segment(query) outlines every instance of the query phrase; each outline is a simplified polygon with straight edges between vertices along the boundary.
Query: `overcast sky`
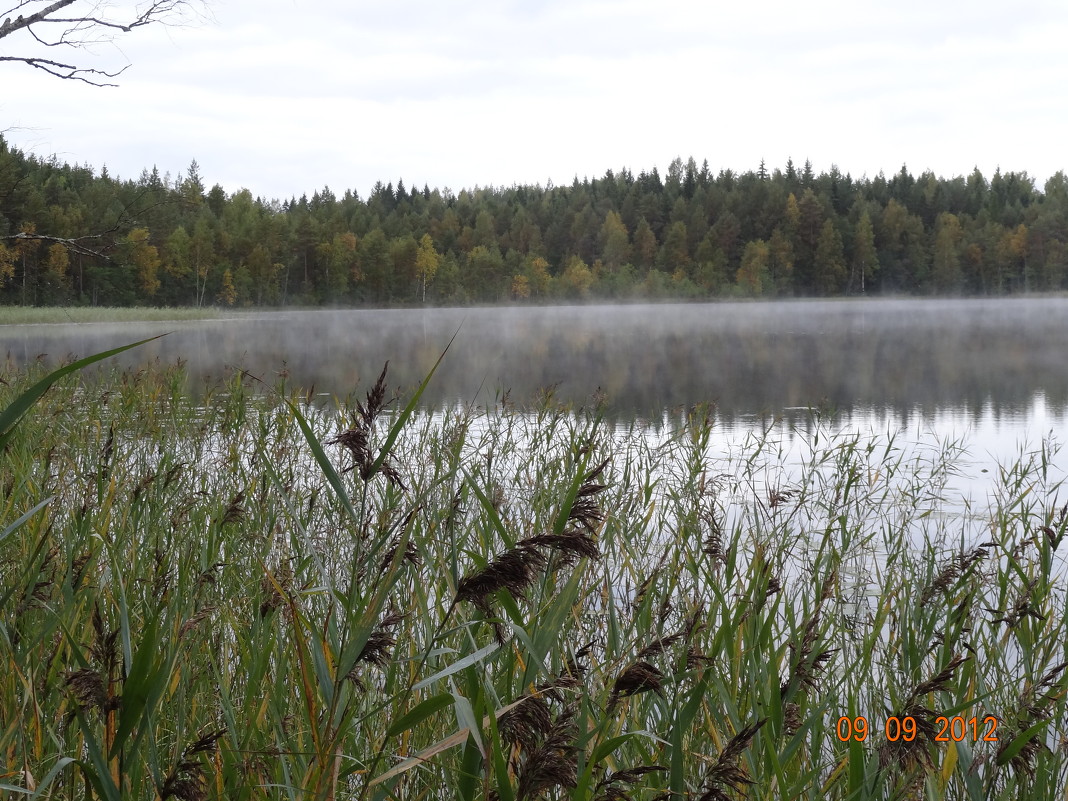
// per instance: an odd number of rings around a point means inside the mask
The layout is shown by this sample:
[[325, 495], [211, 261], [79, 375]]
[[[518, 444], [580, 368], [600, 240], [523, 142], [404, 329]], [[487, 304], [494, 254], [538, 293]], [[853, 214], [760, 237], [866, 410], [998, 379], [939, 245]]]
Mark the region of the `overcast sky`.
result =
[[[280, 200], [328, 186], [339, 196], [348, 187], [365, 197], [376, 180], [451, 188], [569, 181], [613, 169], [664, 170], [673, 157], [707, 159], [712, 171], [783, 167], [788, 157], [824, 172], [833, 164], [855, 176], [896, 172], [904, 162], [914, 175], [928, 169], [946, 177], [972, 171], [1028, 171], [1041, 184], [1057, 170], [1068, 169], [1068, 7], [1064, 0], [729, 0], [635, 2], [583, 0], [464, 0], [212, 0], [212, 19], [191, 27], [141, 30], [121, 40], [121, 52], [99, 46], [91, 63], [111, 67], [131, 61], [117, 88], [97, 88], [51, 78], [21, 65], [0, 64], [0, 129], [19, 147], [135, 179], [145, 166], [176, 175], [197, 159], [204, 182]], [[18, 54], [15, 35], [0, 43], [0, 53]]]

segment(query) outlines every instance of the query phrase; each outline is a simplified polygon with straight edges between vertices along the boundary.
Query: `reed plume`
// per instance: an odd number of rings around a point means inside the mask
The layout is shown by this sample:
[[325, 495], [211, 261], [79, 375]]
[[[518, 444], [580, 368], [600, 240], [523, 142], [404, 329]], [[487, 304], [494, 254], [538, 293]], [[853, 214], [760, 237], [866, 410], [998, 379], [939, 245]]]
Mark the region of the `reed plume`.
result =
[[620, 699], [625, 698], [648, 691], [654, 691], [663, 698], [662, 682], [664, 674], [652, 664], [646, 661], [639, 660], [631, 664], [618, 675], [614, 682], [606, 712], [612, 713]]
[[568, 705], [550, 726], [542, 742], [528, 753], [518, 771], [517, 796], [518, 801], [533, 799], [555, 787], [571, 789], [579, 783], [575, 756], [577, 749], [575, 742], [578, 737], [578, 728], [575, 722], [576, 708]]
[[376, 419], [387, 405], [385, 380], [389, 364], [387, 360], [374, 386], [367, 393], [365, 402], [357, 401], [357, 410], [349, 429], [326, 441], [327, 444], [340, 445], [348, 450], [353, 459], [353, 464], [346, 468], [342, 472], [358, 471], [362, 480], [367, 483], [376, 473], [382, 473], [390, 483], [404, 490], [405, 486], [398, 472], [388, 458], [384, 458], [376, 465], [376, 459], [372, 451], [371, 444]]
[[1038, 578], [1030, 581], [1018, 592], [1012, 606], [1007, 610], [999, 610], [989, 607], [984, 607], [988, 612], [1000, 616], [992, 619], [993, 624], [1003, 622], [1011, 629], [1017, 627], [1027, 616], [1039, 621], [1046, 621], [1046, 616], [1039, 612], [1036, 605], [1032, 599], [1035, 590], [1038, 585]]
[[182, 801], [203, 801], [209, 797], [207, 784], [201, 760], [194, 758], [200, 754], [209, 753], [216, 750], [218, 740], [227, 732], [224, 728], [201, 737], [184, 750], [180, 759], [158, 788], [160, 801], [173, 797]]
[[657, 772], [667, 772], [667, 768], [657, 765], [644, 765], [627, 769], [610, 772], [607, 776], [598, 783], [594, 791], [594, 801], [632, 801], [633, 796], [616, 785], [623, 784], [634, 784], [642, 780], [647, 774]]
[[605, 517], [596, 497], [606, 489], [608, 485], [597, 483], [597, 479], [602, 475], [610, 460], [606, 458], [584, 476], [568, 514], [567, 521], [578, 525], [588, 534], [593, 534], [598, 526], [604, 521]]
[[989, 548], [995, 545], [991, 542], [986, 542], [968, 551], [962, 550], [947, 561], [921, 595], [921, 605], [925, 605], [937, 595], [947, 591], [962, 577], [968, 575], [976, 564], [989, 556]]
[[998, 739], [1002, 742], [997, 753], [999, 765], [1006, 760], [1016, 773], [1033, 779], [1035, 775], [1035, 762], [1039, 753], [1050, 750], [1040, 735], [1034, 735], [1010, 758], [1004, 758], [1008, 748], [1020, 735], [1040, 721], [1049, 721], [1053, 714], [1052, 707], [1063, 698], [1068, 690], [1068, 674], [1064, 673], [1068, 665], [1067, 660], [1053, 666], [1033, 685], [1028, 684], [1019, 700], [1016, 723], [1010, 736]]
[[531, 752], [550, 731], [553, 724], [550, 707], [546, 698], [536, 695], [527, 695], [521, 702], [499, 718], [498, 723], [500, 734], [503, 742], [519, 746], [525, 751]]
[[[488, 619], [492, 620], [495, 616], [490, 601], [492, 595], [501, 590], [507, 590], [517, 599], [522, 598], [539, 570], [546, 566], [547, 558], [534, 547], [527, 545], [519, 545], [500, 555], [485, 567], [462, 578], [458, 583], [455, 603], [468, 601]], [[503, 630], [499, 622], [493, 621], [494, 632], [499, 643], [504, 641]]]
[[697, 801], [733, 801], [729, 793], [742, 793], [747, 786], [753, 783], [745, 769], [739, 765], [739, 758], [749, 746], [757, 733], [767, 722], [767, 717], [745, 727], [734, 736], [721, 751], [716, 760], [707, 771], [704, 778], [705, 788]]
[[786, 720], [786, 728], [788, 732], [796, 731], [799, 724], [800, 706], [790, 698], [794, 693], [816, 690], [817, 680], [826, 668], [832, 657], [840, 649], [825, 649], [815, 653], [815, 646], [819, 638], [823, 604], [830, 598], [838, 581], [837, 571], [832, 570], [824, 579], [815, 608], [803, 626], [800, 641], [792, 640], [789, 644], [791, 668], [787, 677], [780, 685], [780, 697], [784, 704], [789, 703], [790, 707], [784, 707]]
[[919, 767], [927, 771], [934, 770], [935, 764], [929, 746], [936, 743], [938, 711], [926, 705], [923, 698], [931, 693], [948, 691], [957, 669], [972, 658], [955, 655], [935, 676], [917, 685], [894, 715], [899, 721], [912, 717], [916, 725], [916, 737], [909, 742], [902, 737], [895, 741], [886, 741], [880, 746], [878, 754], [880, 769], [895, 765], [907, 770]]

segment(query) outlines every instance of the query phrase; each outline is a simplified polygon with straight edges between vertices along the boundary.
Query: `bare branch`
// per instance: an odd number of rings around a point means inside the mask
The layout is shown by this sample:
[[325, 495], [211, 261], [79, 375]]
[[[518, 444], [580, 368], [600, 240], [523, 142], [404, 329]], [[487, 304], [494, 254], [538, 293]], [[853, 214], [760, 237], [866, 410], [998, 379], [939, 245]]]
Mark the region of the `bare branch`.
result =
[[[46, 20], [48, 16], [73, 4], [77, 0], [58, 0], [49, 6], [27, 17], [20, 14], [13, 23], [10, 18], [6, 18], [0, 26], [0, 39], [5, 37], [21, 29], [28, 28], [34, 24]], [[27, 4], [23, 2], [17, 8]]]
[[73, 238], [68, 238], [37, 234], [29, 234], [21, 232], [13, 235], [0, 236], [0, 240], [6, 240], [39, 241], [63, 244], [72, 251], [84, 255], [103, 258], [110, 261], [109, 256], [101, 251], [93, 249], [81, 243], [85, 240], [94, 240], [102, 238], [105, 234], [99, 234]]
[[88, 76], [101, 76], [107, 78], [115, 78], [127, 69], [129, 64], [114, 73], [90, 68], [83, 68], [46, 59], [5, 56], [0, 56], [0, 61], [18, 61], [41, 70], [60, 78], [81, 81], [91, 85], [100, 87], [109, 86], [117, 86], [117, 84], [96, 80]]
[[[138, 28], [153, 25], [178, 25], [186, 18], [200, 16], [201, 0], [162, 0], [140, 5], [126, 16], [106, 14], [106, 6], [95, 2], [87, 3], [86, 15], [59, 14], [82, 0], [22, 0], [5, 12], [6, 16], [0, 24], [0, 41], [19, 32], [24, 32], [23, 42], [36, 47], [84, 50], [95, 44], [111, 41]], [[85, 67], [39, 56], [31, 52], [20, 55], [0, 55], [0, 61], [20, 62], [62, 79], [77, 80], [96, 86], [115, 86], [103, 78], [117, 78], [129, 65], [113, 71], [105, 69]], [[34, 13], [12, 15], [20, 10], [28, 11], [32, 8], [39, 8]]]

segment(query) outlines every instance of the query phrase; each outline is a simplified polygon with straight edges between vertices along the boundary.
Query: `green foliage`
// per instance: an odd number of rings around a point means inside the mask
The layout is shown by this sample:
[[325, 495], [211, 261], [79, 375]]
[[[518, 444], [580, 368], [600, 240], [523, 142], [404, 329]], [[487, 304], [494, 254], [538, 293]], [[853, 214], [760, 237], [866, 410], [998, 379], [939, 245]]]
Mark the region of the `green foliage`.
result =
[[[296, 394], [252, 393], [239, 375], [204, 399], [183, 397], [179, 370], [155, 368], [84, 383], [33, 374], [5, 374], [0, 403], [19, 424], [0, 461], [0, 750], [6, 756], [0, 791], [14, 797], [117, 799], [427, 798], [596, 799], [657, 797], [815, 799], [1054, 799], [1068, 780], [1065, 579], [1061, 554], [1068, 527], [1045, 447], [1000, 468], [990, 508], [978, 521], [938, 499], [963, 450], [953, 442], [908, 452], [891, 437], [837, 433], [818, 418], [797, 429], [757, 431], [733, 453], [713, 446], [711, 422], [701, 409], [656, 430], [608, 423], [593, 409], [578, 414], [547, 401], [528, 408], [422, 410], [417, 392], [404, 406], [387, 403], [386, 372], [360, 402], [323, 410]], [[939, 741], [937, 717], [978, 718], [978, 737]], [[911, 741], [887, 736], [890, 717], [933, 723]], [[839, 737], [841, 718], [866, 718], [866, 738]], [[790, 457], [776, 451], [787, 440], [803, 446]]]
[[[758, 294], [780, 296], [893, 293], [995, 294], [1068, 290], [1068, 182], [1060, 172], [1039, 189], [1025, 172], [943, 178], [929, 172], [857, 179], [836, 169], [817, 175], [811, 165], [714, 174], [690, 160], [673, 160], [667, 182], [654, 170], [636, 175], [626, 169], [561, 186], [408, 191], [402, 182], [377, 185], [366, 199], [349, 190], [338, 198], [328, 188], [279, 202], [213, 186], [206, 194], [196, 162], [175, 179], [147, 170], [134, 182], [26, 154], [0, 141], [0, 303], [245, 305], [432, 304], [511, 301], [544, 303], [559, 298], [708, 297], [754, 292], [751, 243], [767, 243], [768, 257]], [[584, 289], [563, 277], [578, 258], [595, 277]], [[55, 238], [93, 243], [88, 251], [58, 250]]]
[[741, 266], [738, 270], [736, 280], [739, 288], [745, 293], [751, 295], [761, 295], [768, 284], [770, 251], [769, 245], [761, 240], [747, 242], [742, 258]]

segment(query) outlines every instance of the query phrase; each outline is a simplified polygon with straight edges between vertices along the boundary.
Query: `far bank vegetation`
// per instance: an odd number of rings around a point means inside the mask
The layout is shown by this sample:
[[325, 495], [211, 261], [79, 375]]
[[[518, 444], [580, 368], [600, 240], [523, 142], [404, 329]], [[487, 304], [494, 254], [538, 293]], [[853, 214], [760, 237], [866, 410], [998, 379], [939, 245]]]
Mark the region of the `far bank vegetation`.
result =
[[675, 159], [662, 177], [656, 168], [636, 174], [626, 169], [562, 186], [519, 186], [460, 190], [379, 182], [366, 199], [349, 190], [338, 196], [328, 188], [280, 202], [206, 186], [196, 161], [177, 177], [146, 169], [137, 180], [119, 180], [108, 173], [23, 153], [0, 139], [0, 303], [26, 305], [274, 306], [431, 305], [600, 299], [835, 296], [869, 294], [993, 295], [1065, 291], [1068, 272], [1068, 181], [1060, 171], [1039, 187], [1026, 173], [1001, 172], [944, 178], [927, 171], [915, 177], [904, 165], [895, 175], [856, 178], [835, 168], [817, 175], [809, 163], [739, 173]]

